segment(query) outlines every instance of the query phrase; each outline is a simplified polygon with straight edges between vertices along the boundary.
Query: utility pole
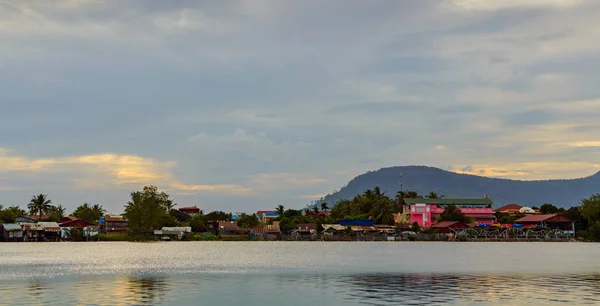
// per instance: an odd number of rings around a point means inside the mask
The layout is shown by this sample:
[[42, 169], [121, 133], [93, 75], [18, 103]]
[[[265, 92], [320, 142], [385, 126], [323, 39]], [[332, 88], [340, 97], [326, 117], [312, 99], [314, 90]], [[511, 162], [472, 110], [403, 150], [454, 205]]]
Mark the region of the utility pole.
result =
[[400, 191], [402, 195], [403, 189], [403, 174], [401, 171], [400, 176]]

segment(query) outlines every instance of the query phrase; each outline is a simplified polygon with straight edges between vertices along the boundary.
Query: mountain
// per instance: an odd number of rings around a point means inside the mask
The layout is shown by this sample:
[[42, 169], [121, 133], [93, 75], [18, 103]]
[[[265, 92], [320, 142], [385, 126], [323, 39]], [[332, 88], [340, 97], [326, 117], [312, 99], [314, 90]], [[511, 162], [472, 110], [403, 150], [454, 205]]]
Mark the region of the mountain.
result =
[[487, 194], [494, 202], [495, 208], [506, 204], [515, 203], [526, 206], [539, 206], [545, 203], [550, 203], [560, 207], [568, 207], [579, 205], [580, 199], [588, 197], [595, 193], [600, 193], [600, 172], [586, 178], [525, 181], [485, 177], [473, 175], [456, 173], [432, 167], [420, 166], [396, 166], [365, 173], [355, 178], [340, 190], [323, 198], [318, 202], [327, 202], [331, 208], [340, 199], [350, 199], [366, 190], [379, 186], [388, 196], [393, 197], [400, 189], [400, 177], [402, 173], [404, 191], [416, 191], [423, 195], [433, 191], [448, 198], [482, 198]]

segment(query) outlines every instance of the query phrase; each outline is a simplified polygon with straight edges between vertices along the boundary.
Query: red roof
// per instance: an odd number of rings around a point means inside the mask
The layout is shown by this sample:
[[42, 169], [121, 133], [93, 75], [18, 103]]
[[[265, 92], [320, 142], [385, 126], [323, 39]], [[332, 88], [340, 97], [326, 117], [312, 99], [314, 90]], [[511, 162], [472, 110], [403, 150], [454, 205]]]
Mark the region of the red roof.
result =
[[72, 220], [59, 223], [59, 226], [62, 227], [70, 227], [83, 228], [88, 226], [91, 224], [88, 222], [83, 220], [75, 219], [76, 220]]
[[34, 220], [39, 220], [37, 219], [42, 220], [49, 219], [49, 216], [47, 215], [41, 215], [41, 218], [39, 215], [35, 214], [36, 215], [26, 215], [24, 216]]
[[259, 210], [257, 213], [257, 215], [261, 215], [265, 213], [276, 213], [276, 211], [272, 210]]
[[515, 221], [514, 223], [539, 223], [543, 222], [554, 223], [563, 223], [572, 222], [572, 220], [566, 217], [556, 214], [548, 214], [544, 215], [528, 215]]
[[194, 206], [190, 206], [188, 207], [183, 207], [179, 208], [179, 211], [195, 211], [199, 212], [201, 210], [198, 207]]
[[441, 222], [434, 224], [430, 227], [435, 228], [436, 228], [461, 227], [465, 228], [468, 227], [467, 225], [459, 221], [441, 221]]
[[495, 211], [503, 211], [510, 210], [519, 211], [523, 206], [516, 204], [509, 204], [507, 205], [506, 205], [494, 210]]
[[64, 217], [60, 219], [60, 223], [62, 223], [72, 221], [79, 220], [78, 218], [71, 216], [67, 216], [65, 217]]

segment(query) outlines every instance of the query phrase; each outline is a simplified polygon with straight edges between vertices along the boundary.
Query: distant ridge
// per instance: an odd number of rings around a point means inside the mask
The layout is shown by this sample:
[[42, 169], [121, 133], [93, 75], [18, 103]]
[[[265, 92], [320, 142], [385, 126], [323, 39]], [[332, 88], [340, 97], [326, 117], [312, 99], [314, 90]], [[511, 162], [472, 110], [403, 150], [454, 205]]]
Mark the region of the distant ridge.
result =
[[467, 174], [460, 174], [433, 167], [421, 166], [396, 166], [365, 173], [356, 177], [340, 190], [323, 198], [318, 202], [327, 202], [331, 208], [340, 199], [350, 199], [368, 189], [378, 186], [388, 195], [393, 197], [400, 189], [400, 174], [403, 174], [403, 190], [417, 191], [424, 196], [432, 190], [448, 198], [483, 198], [487, 193], [494, 202], [495, 207], [511, 203], [515, 203], [527, 206], [539, 206], [545, 203], [551, 203], [560, 207], [567, 207], [578, 205], [581, 199], [588, 197], [594, 193], [600, 193], [600, 172], [588, 177], [573, 179], [561, 179], [526, 181], [485, 177]]

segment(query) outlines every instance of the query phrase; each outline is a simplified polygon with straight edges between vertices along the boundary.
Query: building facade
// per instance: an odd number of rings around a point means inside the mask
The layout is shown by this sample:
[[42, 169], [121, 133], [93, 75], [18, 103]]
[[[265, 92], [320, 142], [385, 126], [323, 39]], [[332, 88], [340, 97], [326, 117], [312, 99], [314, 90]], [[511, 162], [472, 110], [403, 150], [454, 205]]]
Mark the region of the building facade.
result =
[[489, 198], [477, 199], [445, 199], [405, 199], [405, 201], [410, 207], [410, 222], [419, 224], [422, 227], [428, 227], [436, 223], [437, 216], [440, 216], [448, 205], [454, 205], [458, 207], [463, 214], [474, 219], [474, 222], [478, 224], [491, 224], [495, 223], [495, 216], [494, 211], [492, 208], [493, 202]]

